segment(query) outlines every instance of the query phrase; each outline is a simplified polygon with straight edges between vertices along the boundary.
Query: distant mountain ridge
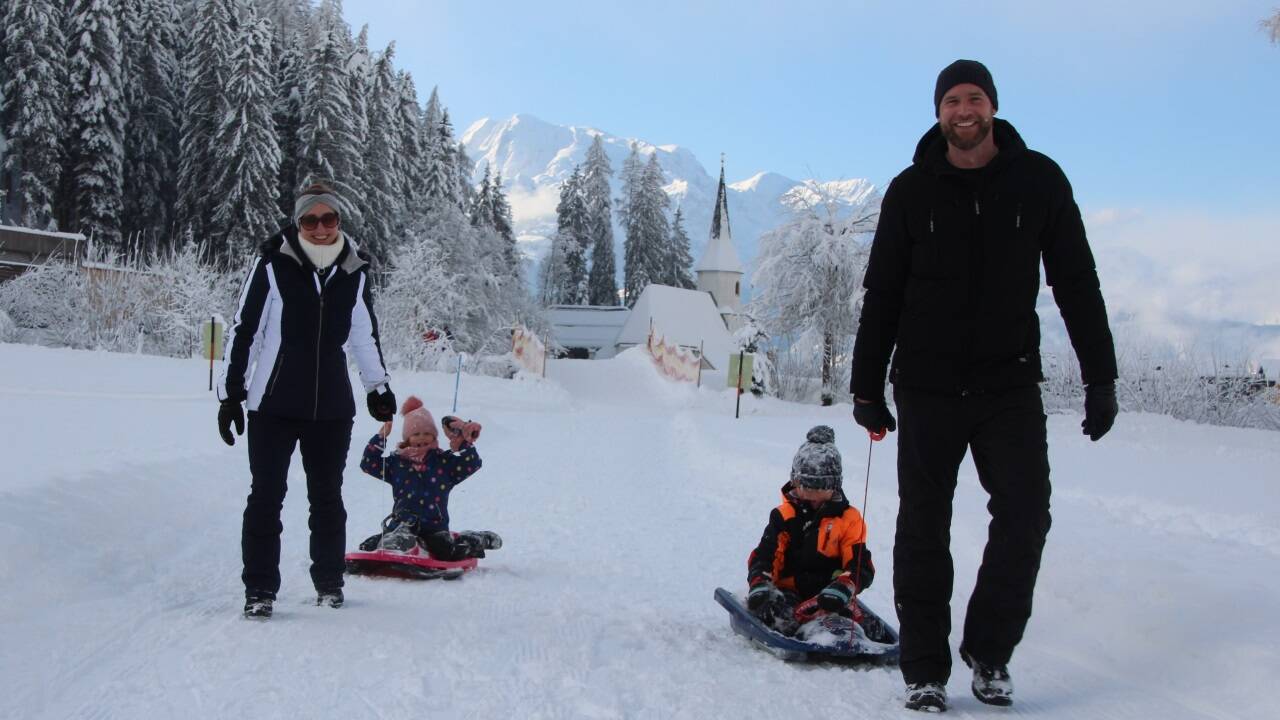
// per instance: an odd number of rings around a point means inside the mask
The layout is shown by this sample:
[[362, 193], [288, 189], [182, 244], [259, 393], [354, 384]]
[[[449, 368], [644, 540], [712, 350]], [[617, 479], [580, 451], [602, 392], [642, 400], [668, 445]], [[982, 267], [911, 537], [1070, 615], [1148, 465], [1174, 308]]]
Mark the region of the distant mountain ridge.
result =
[[[495, 173], [500, 172], [512, 206], [517, 233], [525, 253], [539, 258], [555, 229], [555, 211], [560, 185], [584, 159], [595, 136], [599, 135], [613, 169], [612, 187], [615, 199], [620, 196], [620, 171], [634, 141], [644, 162], [655, 153], [669, 183], [665, 187], [674, 207], [683, 207], [685, 229], [690, 238], [695, 261], [704, 250], [709, 233], [719, 169], [708, 170], [690, 150], [676, 145], [658, 145], [639, 139], [619, 137], [590, 127], [555, 125], [524, 113], [502, 120], [483, 118], [466, 129], [461, 139], [475, 165], [474, 179], [478, 182], [487, 164]], [[773, 172], [758, 172], [744, 180], [727, 183], [730, 223], [734, 244], [744, 265], [749, 268], [757, 250], [760, 235], [784, 223], [798, 203], [817, 197], [819, 188], [828, 192], [842, 205], [851, 206], [874, 198], [878, 189], [865, 179], [824, 182], [814, 180], [798, 181]], [[728, 147], [727, 176], [734, 176], [732, 149]], [[621, 258], [622, 229], [615, 227], [615, 237]]]

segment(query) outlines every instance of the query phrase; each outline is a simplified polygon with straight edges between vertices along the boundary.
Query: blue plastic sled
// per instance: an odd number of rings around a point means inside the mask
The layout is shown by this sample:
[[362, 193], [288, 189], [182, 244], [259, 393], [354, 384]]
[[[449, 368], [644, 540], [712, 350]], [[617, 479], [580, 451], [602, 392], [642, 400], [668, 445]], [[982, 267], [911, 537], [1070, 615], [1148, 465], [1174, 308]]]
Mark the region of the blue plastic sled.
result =
[[729, 612], [732, 629], [763, 649], [786, 661], [831, 662], [865, 665], [897, 665], [900, 653], [898, 633], [865, 605], [861, 599], [857, 600], [863, 614], [859, 627], [861, 632], [854, 628], [852, 620], [838, 615], [829, 615], [805, 625], [813, 638], [809, 640], [784, 635], [775, 631], [756, 618], [734, 594], [723, 588], [717, 588], [714, 593], [715, 600]]

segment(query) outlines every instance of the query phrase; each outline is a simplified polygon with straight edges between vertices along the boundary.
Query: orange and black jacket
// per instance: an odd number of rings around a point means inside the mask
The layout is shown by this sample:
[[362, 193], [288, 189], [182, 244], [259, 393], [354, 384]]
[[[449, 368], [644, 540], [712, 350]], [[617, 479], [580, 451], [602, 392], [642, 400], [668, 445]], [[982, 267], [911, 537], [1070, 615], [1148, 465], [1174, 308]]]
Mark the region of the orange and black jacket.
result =
[[870, 586], [875, 574], [870, 552], [866, 547], [866, 527], [861, 515], [839, 492], [830, 500], [817, 507], [790, 497], [791, 483], [782, 487], [783, 503], [771, 512], [769, 520], [758, 545], [750, 554], [748, 579], [767, 573], [779, 589], [791, 591], [806, 599], [816, 594], [836, 576], [844, 572], [850, 572], [860, 592]]

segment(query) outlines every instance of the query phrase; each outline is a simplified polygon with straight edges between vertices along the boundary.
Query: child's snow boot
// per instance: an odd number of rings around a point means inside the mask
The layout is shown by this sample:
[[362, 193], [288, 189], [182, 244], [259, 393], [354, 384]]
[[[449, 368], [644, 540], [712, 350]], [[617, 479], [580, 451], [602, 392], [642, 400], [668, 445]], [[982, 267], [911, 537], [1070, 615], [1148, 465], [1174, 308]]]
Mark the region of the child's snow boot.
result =
[[404, 553], [411, 551], [417, 544], [417, 537], [408, 523], [401, 523], [395, 529], [383, 533], [379, 541], [379, 549], [389, 550]]
[[488, 550], [500, 549], [504, 543], [501, 538], [496, 532], [490, 531], [460, 531], [459, 536], [466, 536], [473, 537], [481, 548]]

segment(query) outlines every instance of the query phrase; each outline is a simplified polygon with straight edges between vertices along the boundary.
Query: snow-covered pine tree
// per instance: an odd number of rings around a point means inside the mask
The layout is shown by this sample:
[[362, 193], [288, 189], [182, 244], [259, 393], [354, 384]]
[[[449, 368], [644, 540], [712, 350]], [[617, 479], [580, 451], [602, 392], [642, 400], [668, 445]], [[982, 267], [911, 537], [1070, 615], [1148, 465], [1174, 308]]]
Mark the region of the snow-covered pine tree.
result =
[[429, 203], [446, 203], [461, 207], [458, 194], [457, 173], [454, 163], [452, 132], [444, 123], [445, 111], [441, 105], [438, 94], [438, 87], [433, 89], [422, 118], [423, 156], [423, 197]]
[[516, 244], [513, 216], [511, 207], [502, 188], [502, 177], [500, 171], [491, 185], [490, 192], [490, 198], [494, 227], [503, 241], [504, 251], [504, 259], [513, 278], [522, 276], [520, 259]]
[[276, 27], [274, 37], [274, 50], [277, 60], [274, 73], [275, 89], [273, 96], [273, 121], [281, 154], [281, 160], [276, 187], [277, 202], [283, 217], [290, 217], [300, 181], [298, 172], [303, 88], [302, 71], [305, 55], [304, 43], [308, 34], [304, 25], [289, 32]]
[[365, 220], [370, 212], [370, 196], [366, 169], [369, 138], [368, 117], [369, 88], [371, 84], [372, 65], [368, 48], [368, 26], [362, 27], [360, 33], [352, 40], [346, 25], [343, 21], [343, 36], [348, 38], [347, 49], [346, 74], [348, 82], [348, 89], [352, 110], [352, 121], [353, 133], [361, 143], [358, 153], [358, 167], [360, 182], [357, 193], [351, 200], [359, 209], [359, 223], [345, 223], [344, 231], [353, 234], [366, 244]]
[[227, 112], [215, 137], [216, 144], [223, 157], [211, 186], [213, 196], [219, 200], [214, 215], [214, 222], [206, 233], [215, 239], [211, 246], [222, 257], [234, 257], [246, 255], [280, 226], [282, 220], [276, 200], [272, 193], [278, 176], [280, 157], [272, 114], [271, 94], [274, 89], [271, 27], [269, 21], [259, 18], [249, 5], [241, 19], [239, 35], [234, 45], [226, 91]]
[[554, 304], [580, 305], [587, 303], [587, 287], [588, 273], [587, 262], [589, 249], [586, 243], [587, 217], [582, 191], [581, 167], [575, 167], [571, 175], [562, 185], [557, 209], [557, 233], [553, 245], [553, 255], [558, 253], [559, 257], [555, 260], [561, 267], [551, 293]]
[[68, 92], [71, 99], [67, 157], [73, 180], [73, 196], [70, 207], [71, 221], [62, 226], [94, 236], [96, 241], [106, 246], [121, 246], [120, 217], [122, 208], [124, 107], [118, 7], [110, 0], [73, 0], [68, 11]]
[[671, 234], [666, 247], [666, 256], [667, 274], [663, 281], [664, 284], [686, 289], [694, 289], [696, 284], [691, 271], [693, 261], [690, 249], [690, 240], [683, 226], [682, 206], [677, 208], [671, 224]]
[[67, 97], [62, 61], [64, 57], [63, 13], [61, 0], [31, 0], [22, 2], [9, 2], [0, 16], [0, 43], [4, 48], [4, 82], [0, 90], [0, 134], [7, 144], [0, 177], [16, 176], [16, 187], [6, 189], [21, 198], [22, 216], [10, 220], [35, 229], [57, 230], [53, 204], [62, 171], [61, 140], [64, 130], [62, 114]]
[[645, 287], [663, 277], [666, 254], [665, 250], [670, 237], [670, 229], [666, 214], [670, 201], [663, 188], [665, 181], [655, 153], [651, 156], [640, 175], [638, 184], [632, 195], [628, 216], [627, 235], [624, 246], [624, 302], [628, 307], [632, 307]]
[[226, 112], [225, 90], [231, 53], [230, 44], [239, 34], [237, 11], [234, 0], [201, 0], [193, 27], [199, 28], [199, 32], [192, 35], [190, 45], [181, 62], [183, 88], [180, 129], [180, 150], [178, 176], [177, 228], [208, 228], [212, 222], [215, 200], [208, 191], [208, 180], [215, 176], [220, 158], [214, 142], [218, 127]]
[[1268, 34], [1273, 43], [1280, 45], [1280, 9], [1278, 9], [1269, 17], [1261, 22], [1262, 27]]
[[417, 205], [422, 197], [425, 189], [424, 140], [422, 133], [422, 110], [418, 103], [415, 85], [410, 74], [402, 70], [397, 73], [397, 111], [395, 122], [397, 141], [395, 159], [397, 190], [401, 207], [408, 208]]
[[[466, 152], [464, 143], [458, 141], [454, 146], [454, 164], [457, 175], [456, 181], [458, 190], [460, 206], [465, 209], [471, 205], [475, 191], [471, 184], [471, 177], [474, 171], [474, 163]], [[446, 110], [445, 117], [446, 125], [449, 121]]]
[[396, 222], [403, 210], [400, 188], [404, 183], [397, 177], [398, 166], [395, 158], [398, 146], [397, 119], [399, 100], [396, 74], [393, 66], [394, 48], [393, 42], [381, 53], [373, 64], [368, 103], [368, 120], [369, 136], [365, 159], [367, 194], [365, 200], [367, 211], [363, 247], [381, 264], [389, 259], [391, 246], [396, 242]]
[[495, 227], [493, 215], [491, 170], [490, 166], [486, 164], [483, 176], [480, 184], [474, 193], [469, 206], [468, 214], [473, 227]]
[[634, 196], [639, 186], [644, 167], [643, 162], [640, 158], [637, 143], [633, 141], [629, 144], [630, 152], [624, 163], [620, 177], [621, 185], [620, 189], [621, 194], [617, 201], [617, 209], [620, 225], [624, 230], [629, 226], [630, 210]]
[[362, 156], [364, 141], [357, 133], [359, 124], [351, 104], [349, 72], [346, 67], [350, 42], [346, 27], [339, 17], [326, 22], [323, 11], [326, 6], [340, 8], [340, 2], [327, 2], [322, 8], [318, 39], [308, 56], [300, 134], [299, 174], [301, 187], [320, 182], [329, 184], [337, 190], [344, 207], [339, 208], [345, 231], [354, 232], [363, 225], [357, 198], [363, 197]]
[[122, 0], [124, 80], [124, 97], [129, 120], [125, 132], [124, 188], [122, 230], [126, 238], [141, 236], [143, 248], [153, 249], [168, 243], [172, 228], [179, 154], [179, 131], [178, 108], [179, 84], [177, 8], [172, 0]]
[[588, 280], [588, 305], [614, 305], [618, 303], [617, 293], [610, 180], [612, 169], [603, 147], [601, 136], [596, 134], [583, 163], [582, 192], [585, 214], [585, 241], [590, 247], [591, 265]]
[[818, 354], [822, 382], [822, 398], [825, 405], [833, 402], [837, 389], [835, 368], [846, 361], [844, 357], [852, 348], [852, 337], [856, 331], [863, 291], [861, 283], [869, 253], [870, 235], [875, 229], [878, 212], [878, 196], [843, 214], [837, 201], [828, 195], [819, 195], [817, 202], [798, 209], [792, 220], [762, 236], [752, 281], [756, 293], [748, 311], [759, 321], [763, 331], [789, 345], [792, 353]]

